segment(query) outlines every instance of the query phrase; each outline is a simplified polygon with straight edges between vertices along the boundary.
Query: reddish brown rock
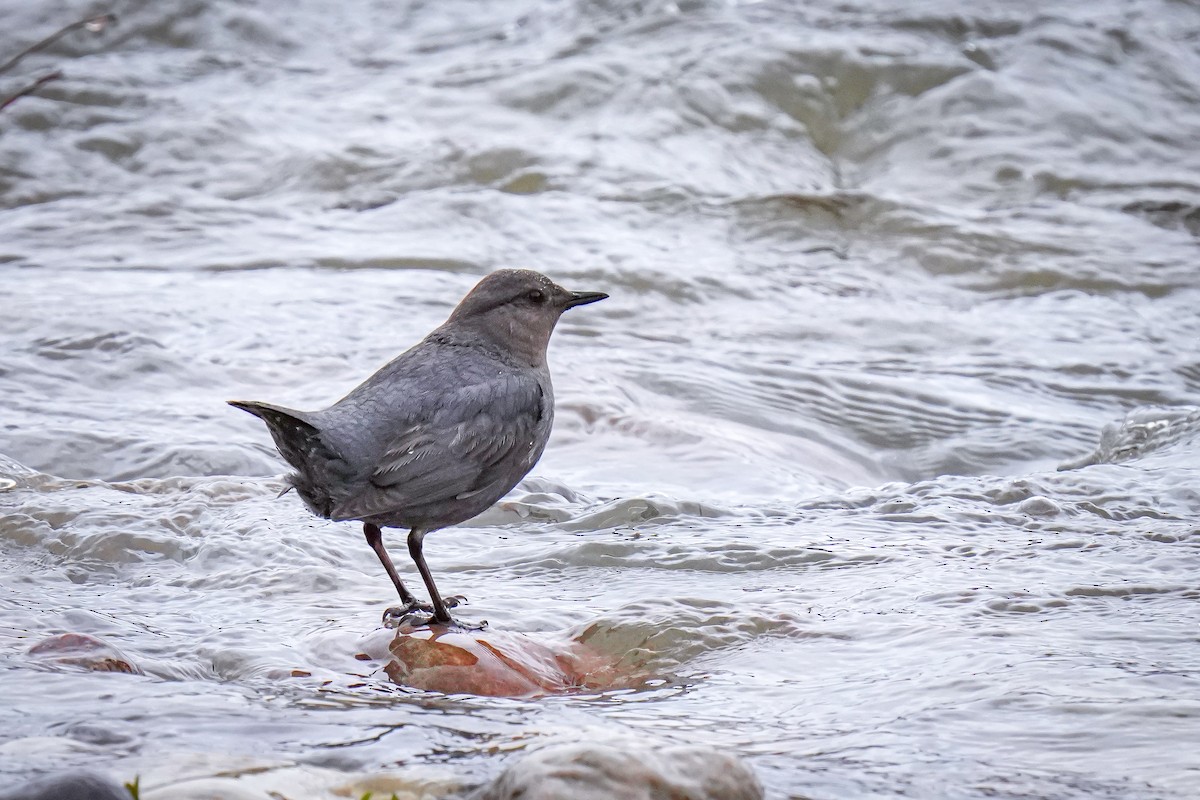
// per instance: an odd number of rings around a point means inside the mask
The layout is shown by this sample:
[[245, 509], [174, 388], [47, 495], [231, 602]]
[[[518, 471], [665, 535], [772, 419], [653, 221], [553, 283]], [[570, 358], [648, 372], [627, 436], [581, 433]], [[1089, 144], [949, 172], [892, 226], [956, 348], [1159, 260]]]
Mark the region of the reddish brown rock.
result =
[[65, 633], [49, 637], [32, 646], [28, 652], [39, 660], [55, 664], [77, 667], [99, 672], [116, 672], [130, 674], [143, 674], [120, 650], [91, 635], [78, 633]]
[[619, 674], [611, 660], [576, 641], [539, 641], [526, 634], [489, 630], [469, 630], [446, 626], [401, 627], [389, 645], [391, 660], [384, 670], [393, 681], [410, 687], [433, 691], [491, 696], [523, 697], [609, 689], [637, 685], [642, 676]]

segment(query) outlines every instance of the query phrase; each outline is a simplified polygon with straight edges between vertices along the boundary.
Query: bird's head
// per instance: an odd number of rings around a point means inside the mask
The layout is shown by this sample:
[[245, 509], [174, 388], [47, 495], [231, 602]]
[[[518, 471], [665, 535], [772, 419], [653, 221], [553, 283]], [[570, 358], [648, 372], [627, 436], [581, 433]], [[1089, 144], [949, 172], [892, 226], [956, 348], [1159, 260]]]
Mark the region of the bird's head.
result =
[[480, 281], [462, 300], [448, 319], [446, 326], [478, 334], [523, 362], [538, 367], [544, 362], [549, 339], [559, 318], [567, 309], [605, 299], [608, 295], [600, 292], [570, 291], [558, 285], [542, 274], [529, 270], [505, 269], [491, 273]]

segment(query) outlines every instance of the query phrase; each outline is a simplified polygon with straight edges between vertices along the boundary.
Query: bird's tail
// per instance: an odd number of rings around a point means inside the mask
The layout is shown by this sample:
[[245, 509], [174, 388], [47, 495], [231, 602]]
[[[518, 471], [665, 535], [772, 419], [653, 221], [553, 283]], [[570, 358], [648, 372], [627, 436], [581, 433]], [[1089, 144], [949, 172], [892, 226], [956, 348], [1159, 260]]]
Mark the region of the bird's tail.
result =
[[320, 428], [313, 424], [305, 413], [269, 403], [259, 403], [251, 401], [229, 401], [229, 405], [252, 414], [262, 420], [270, 430], [271, 436], [284, 459], [301, 473], [305, 473], [312, 463], [312, 456], [317, 455], [328, 457], [332, 454], [320, 438]]
[[252, 401], [228, 401], [230, 405], [257, 416], [266, 423], [279, 450], [289, 464], [298, 469], [303, 469], [316, 446], [320, 444], [318, 428], [307, 419], [308, 414], [272, 404]]
[[331, 470], [336, 470], [341, 460], [322, 439], [320, 430], [306, 413], [267, 403], [251, 401], [228, 401], [230, 405], [257, 416], [266, 423], [280, 453], [296, 472], [286, 477], [290, 486], [295, 487], [306, 504], [317, 514], [328, 517], [334, 503], [328, 493], [323, 475]]

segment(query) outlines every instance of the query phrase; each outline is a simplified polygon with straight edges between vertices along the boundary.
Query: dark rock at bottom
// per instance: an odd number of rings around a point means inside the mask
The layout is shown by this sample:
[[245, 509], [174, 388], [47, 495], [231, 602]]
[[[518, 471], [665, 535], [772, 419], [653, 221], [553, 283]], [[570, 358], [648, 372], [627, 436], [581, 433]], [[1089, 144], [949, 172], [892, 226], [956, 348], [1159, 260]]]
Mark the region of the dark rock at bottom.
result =
[[124, 787], [96, 774], [83, 772], [79, 772], [43, 778], [0, 792], [0, 800], [130, 800], [131, 795]]

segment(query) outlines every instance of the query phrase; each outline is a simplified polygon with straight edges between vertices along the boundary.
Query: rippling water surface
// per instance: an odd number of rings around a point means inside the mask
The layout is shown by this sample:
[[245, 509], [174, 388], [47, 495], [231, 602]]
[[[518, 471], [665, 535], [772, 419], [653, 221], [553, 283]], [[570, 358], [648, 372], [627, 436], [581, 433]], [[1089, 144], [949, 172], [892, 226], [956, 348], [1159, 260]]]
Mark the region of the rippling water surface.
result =
[[[484, 782], [514, 753], [552, 741], [631, 736], [712, 745], [745, 758], [774, 798], [1192, 798], [1200, 782], [1200, 19], [1196, 5], [1181, 2], [999, 3], [584, 2], [236, 3], [119, 2], [120, 25], [98, 36], [73, 35], [0, 77], [2, 95], [57, 67], [65, 76], [0, 113], [0, 571], [0, 770], [12, 780], [71, 766], [98, 766], [147, 786], [245, 771], [292, 798], [321, 775], [396, 772], [433, 786]], [[654, 677], [637, 689], [525, 701], [451, 696], [396, 687], [362, 651], [393, 591], [355, 525], [314, 520], [291, 495], [277, 500], [282, 465], [259, 422], [222, 404], [238, 396], [319, 408], [435, 326], [481, 274], [507, 265], [538, 268], [571, 288], [609, 291], [612, 299], [565, 316], [550, 352], [560, 407], [548, 454], [506, 504], [427, 540], [430, 563], [445, 588], [471, 597], [464, 614], [502, 630], [578, 637]], [[30, 658], [30, 645], [59, 632], [89, 633], [122, 650], [144, 675], [89, 673]], [[94, 9], [78, 3], [6, 4], [0, 58]]]

